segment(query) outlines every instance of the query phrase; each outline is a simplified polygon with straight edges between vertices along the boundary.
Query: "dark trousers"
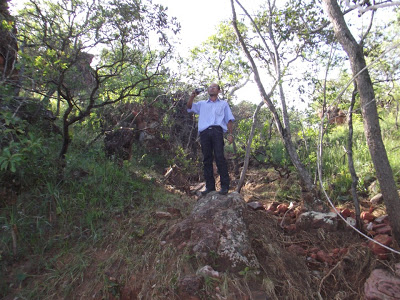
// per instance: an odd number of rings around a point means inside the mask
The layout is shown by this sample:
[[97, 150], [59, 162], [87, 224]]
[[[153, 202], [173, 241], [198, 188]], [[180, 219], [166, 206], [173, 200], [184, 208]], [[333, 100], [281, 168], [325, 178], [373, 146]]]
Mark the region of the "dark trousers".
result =
[[204, 175], [206, 182], [206, 188], [210, 190], [215, 190], [215, 182], [213, 170], [213, 161], [215, 157], [215, 159], [219, 175], [220, 175], [221, 188], [225, 188], [229, 189], [230, 181], [226, 161], [224, 155], [224, 146], [223, 131], [220, 126], [212, 126], [200, 132], [200, 139], [203, 156]]

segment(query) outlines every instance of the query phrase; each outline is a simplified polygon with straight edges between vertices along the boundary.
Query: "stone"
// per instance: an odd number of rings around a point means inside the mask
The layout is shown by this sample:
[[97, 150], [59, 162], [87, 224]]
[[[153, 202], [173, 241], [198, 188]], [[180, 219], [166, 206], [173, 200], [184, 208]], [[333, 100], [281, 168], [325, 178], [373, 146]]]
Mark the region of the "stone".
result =
[[341, 215], [342, 215], [344, 219], [346, 219], [352, 215], [352, 213], [350, 209], [346, 208], [341, 211]]
[[363, 211], [365, 212], [361, 212], [360, 217], [361, 219], [366, 221], [371, 222], [375, 219], [375, 216], [373, 215], [369, 212]]
[[178, 283], [179, 299], [183, 299], [200, 300], [200, 295], [202, 294], [202, 290], [204, 285], [204, 278], [202, 277], [197, 276], [193, 275], [187, 275], [180, 279]]
[[380, 189], [379, 184], [377, 180], [375, 180], [368, 186], [368, 190], [370, 194], [377, 194], [379, 190]]
[[398, 274], [394, 274], [388, 270], [380, 269], [376, 269], [371, 272], [369, 277], [366, 281], [364, 285], [364, 289], [365, 299], [368, 300], [384, 299], [387, 300], [400, 300], [400, 278]]
[[383, 202], [383, 195], [380, 193], [377, 194], [373, 197], [370, 199], [370, 203], [373, 205], [375, 205], [379, 204]]
[[110, 131], [106, 131], [104, 141], [106, 157], [110, 158], [114, 156], [118, 160], [130, 160], [132, 153], [132, 147], [134, 140], [135, 136], [133, 130], [128, 128], [123, 128]]
[[248, 201], [247, 206], [253, 209], [254, 210], [265, 210], [265, 209], [262, 203], [261, 203], [257, 201], [255, 202], [249, 202]]
[[177, 246], [186, 241], [187, 247], [192, 254], [201, 259], [204, 264], [218, 266], [217, 271], [223, 270], [224, 271], [228, 270], [233, 271], [242, 270], [246, 267], [258, 269], [259, 263], [250, 242], [248, 235], [248, 231], [243, 217], [247, 210], [246, 203], [240, 194], [236, 192], [232, 192], [225, 196], [220, 195], [217, 193], [210, 193], [197, 201], [190, 215], [183, 221], [172, 226], [167, 233], [166, 240], [171, 242]]
[[180, 209], [175, 208], [171, 207], [169, 207], [168, 209], [167, 207], [167, 212], [171, 214], [172, 217], [176, 217], [178, 218], [182, 217], [182, 213], [181, 213]]
[[270, 211], [275, 211], [277, 207], [279, 204], [278, 202], [272, 202], [274, 203], [270, 203], [267, 207], [267, 210]]
[[291, 245], [286, 249], [290, 252], [300, 256], [305, 256], [307, 255], [307, 251], [305, 249], [298, 245], [294, 244]]
[[352, 226], [356, 226], [356, 221], [355, 219], [351, 217], [347, 217], [346, 220], [348, 224], [347, 226], [352, 225]]
[[160, 219], [171, 219], [172, 217], [171, 213], [167, 212], [160, 211], [156, 211], [155, 214], [156, 217]]
[[321, 250], [316, 253], [316, 260], [320, 262], [325, 263], [329, 265], [332, 265], [333, 263], [333, 258], [328, 254], [322, 250]]
[[286, 212], [289, 208], [288, 209], [288, 205], [281, 203], [283, 204], [279, 204], [276, 209], [276, 211], [278, 214], [282, 214]]
[[324, 213], [322, 212], [309, 211], [304, 213], [299, 216], [296, 223], [297, 228], [305, 230], [323, 228], [329, 231], [333, 231], [337, 230], [337, 224], [338, 226], [337, 218], [337, 214], [333, 212]]
[[[389, 254], [389, 250], [376, 243], [372, 241], [369, 241], [368, 246], [371, 250], [378, 258], [382, 259], [386, 259], [386, 256], [388, 252]], [[386, 246], [390, 246], [392, 242], [392, 237], [386, 234], [380, 234], [374, 237], [374, 239], [378, 242]]]
[[199, 269], [196, 273], [196, 275], [200, 276], [207, 277], [219, 278], [220, 276], [219, 272], [215, 271], [211, 266], [207, 265]]
[[391, 226], [384, 224], [385, 225], [379, 228], [374, 229], [375, 233], [378, 234], [391, 234], [392, 230]]
[[377, 217], [374, 221], [379, 224], [381, 223], [388, 222], [388, 215], [382, 215], [384, 216]]

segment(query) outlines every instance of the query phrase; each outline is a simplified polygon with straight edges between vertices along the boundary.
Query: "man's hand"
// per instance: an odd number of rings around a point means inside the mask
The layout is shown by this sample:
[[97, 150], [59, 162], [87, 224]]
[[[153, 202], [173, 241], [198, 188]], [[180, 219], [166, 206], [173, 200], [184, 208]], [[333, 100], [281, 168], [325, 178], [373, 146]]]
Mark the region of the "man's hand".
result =
[[228, 134], [227, 139], [230, 145], [231, 143], [232, 145], [233, 141], [234, 138], [232, 134]]
[[187, 103], [187, 108], [190, 109], [192, 108], [193, 101], [196, 96], [198, 95], [194, 89], [191, 94]]

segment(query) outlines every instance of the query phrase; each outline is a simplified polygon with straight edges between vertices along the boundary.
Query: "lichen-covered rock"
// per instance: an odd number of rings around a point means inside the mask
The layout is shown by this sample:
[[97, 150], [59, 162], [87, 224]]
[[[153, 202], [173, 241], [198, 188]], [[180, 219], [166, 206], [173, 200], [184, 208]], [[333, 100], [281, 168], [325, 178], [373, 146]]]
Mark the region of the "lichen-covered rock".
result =
[[167, 239], [177, 245], [186, 242], [191, 251], [198, 257], [202, 259], [208, 264], [215, 266], [219, 270], [241, 270], [246, 267], [256, 268], [260, 267], [258, 261], [250, 244], [247, 227], [243, 219], [243, 215], [246, 210], [246, 204], [240, 194], [235, 192], [231, 193], [226, 196], [221, 195], [216, 192], [212, 192], [205, 197], [199, 199], [189, 217], [183, 221], [171, 227], [168, 234]]

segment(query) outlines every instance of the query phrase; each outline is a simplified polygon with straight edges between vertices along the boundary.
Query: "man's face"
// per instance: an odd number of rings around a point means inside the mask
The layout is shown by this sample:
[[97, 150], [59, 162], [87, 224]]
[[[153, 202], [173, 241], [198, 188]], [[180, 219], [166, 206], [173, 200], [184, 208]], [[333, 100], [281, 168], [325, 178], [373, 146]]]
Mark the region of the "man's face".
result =
[[208, 89], [208, 92], [210, 96], [217, 96], [219, 92], [219, 86], [216, 84], [211, 84]]

